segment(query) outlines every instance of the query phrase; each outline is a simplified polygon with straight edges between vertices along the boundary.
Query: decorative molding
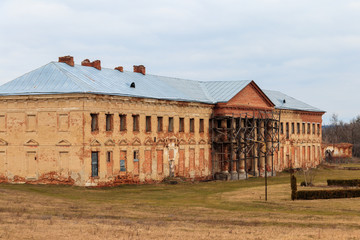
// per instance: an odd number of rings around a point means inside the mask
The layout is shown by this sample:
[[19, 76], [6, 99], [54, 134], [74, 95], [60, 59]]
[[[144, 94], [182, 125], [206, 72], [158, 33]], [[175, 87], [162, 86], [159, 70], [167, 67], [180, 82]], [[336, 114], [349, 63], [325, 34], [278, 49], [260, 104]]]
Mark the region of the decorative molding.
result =
[[158, 139], [159, 140], [155, 143], [158, 145], [165, 145], [165, 140], [162, 138]]
[[56, 145], [57, 146], [71, 146], [71, 143], [69, 141], [65, 140], [63, 140], [59, 141]]
[[188, 144], [192, 145], [196, 145], [196, 141], [192, 138], [188, 140]]
[[178, 145], [186, 145], [187, 144], [185, 140], [183, 139], [179, 139], [178, 141]]
[[24, 144], [26, 146], [39, 146], [39, 143], [33, 139], [31, 139]]
[[201, 139], [199, 142], [199, 144], [203, 145], [207, 143], [204, 139]]
[[8, 144], [8, 142], [7, 142], [3, 139], [0, 138], [0, 146], [7, 146]]
[[101, 146], [101, 144], [98, 140], [94, 139], [90, 144], [90, 146]]
[[144, 141], [144, 145], [153, 145], [154, 144], [153, 140], [149, 137], [145, 139], [147, 140]]
[[128, 141], [125, 139], [123, 139], [119, 141], [119, 145], [122, 146], [124, 146], [128, 145]]
[[106, 146], [115, 146], [115, 142], [111, 139], [109, 139], [103, 144]]
[[136, 137], [137, 138], [134, 138], [133, 142], [132, 140], [132, 145], [141, 145], [141, 143], [140, 139]]

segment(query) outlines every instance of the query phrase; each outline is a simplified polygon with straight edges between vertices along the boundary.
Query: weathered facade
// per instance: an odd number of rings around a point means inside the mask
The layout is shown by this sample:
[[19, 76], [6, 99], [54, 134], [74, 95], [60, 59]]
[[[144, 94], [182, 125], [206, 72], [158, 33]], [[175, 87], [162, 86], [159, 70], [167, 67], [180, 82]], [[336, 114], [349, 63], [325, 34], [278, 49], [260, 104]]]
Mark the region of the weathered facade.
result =
[[[242, 179], [248, 174], [257, 175], [264, 174], [266, 168], [268, 173], [274, 173], [289, 167], [309, 167], [317, 165], [321, 158], [321, 117], [324, 112], [314, 108], [305, 109], [308, 105], [298, 105], [297, 110], [290, 107], [295, 105], [278, 104], [279, 97], [278, 92], [263, 91], [252, 81], [222, 82], [202, 82], [169, 78], [145, 74], [145, 66], [134, 66], [134, 72], [124, 72], [122, 67], [118, 67], [114, 70], [101, 68], [100, 61], [83, 61], [81, 66], [74, 64], [72, 57], [59, 58], [59, 63], [50, 63], [0, 87], [0, 182], [54, 183], [73, 184], [83, 186], [98, 186], [131, 183], [158, 182], [169, 176], [177, 176], [189, 179], [212, 179], [218, 171], [227, 174], [230, 179]], [[235, 137], [230, 145], [227, 137], [221, 139], [222, 148], [219, 148], [220, 138], [215, 139], [214, 131], [230, 131], [238, 129], [238, 143]], [[250, 130], [250, 124], [256, 129], [258, 141], [248, 142], [248, 137], [255, 132]], [[286, 95], [281, 95], [281, 101], [285, 101]]]
[[322, 143], [322, 156], [323, 158], [331, 161], [333, 159], [347, 159], [352, 158], [352, 152], [353, 144], [349, 143], [336, 143], [332, 144], [328, 143]]

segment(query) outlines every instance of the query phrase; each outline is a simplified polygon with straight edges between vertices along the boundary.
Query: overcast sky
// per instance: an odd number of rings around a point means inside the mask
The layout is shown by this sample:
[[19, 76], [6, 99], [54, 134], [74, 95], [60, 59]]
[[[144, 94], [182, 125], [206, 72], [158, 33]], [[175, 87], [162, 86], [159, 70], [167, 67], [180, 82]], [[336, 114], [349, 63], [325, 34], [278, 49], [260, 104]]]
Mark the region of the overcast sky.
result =
[[72, 55], [78, 65], [85, 58], [102, 60], [102, 67], [113, 68], [120, 65], [131, 72], [133, 65], [142, 64], [146, 66], [146, 73], [198, 80], [253, 80], [263, 89], [278, 90], [327, 112], [323, 119], [326, 124], [332, 113], [337, 113], [340, 119], [348, 121], [360, 113], [360, 1], [340, 0], [212, 0], [123, 0], [0, 0], [0, 84], [4, 83], [52, 61], [57, 61], [59, 56]]

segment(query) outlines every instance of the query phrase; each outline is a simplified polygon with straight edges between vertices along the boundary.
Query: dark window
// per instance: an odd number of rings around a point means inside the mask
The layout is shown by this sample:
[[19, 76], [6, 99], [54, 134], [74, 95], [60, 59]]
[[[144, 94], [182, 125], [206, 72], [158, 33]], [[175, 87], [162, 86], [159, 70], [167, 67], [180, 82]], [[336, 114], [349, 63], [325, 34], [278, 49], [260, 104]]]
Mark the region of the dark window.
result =
[[286, 138], [289, 139], [289, 124], [287, 121], [286, 126]]
[[307, 134], [310, 134], [310, 123], [308, 123], [307, 126]]
[[283, 123], [281, 123], [280, 126], [280, 133], [283, 134], [284, 133], [283, 128]]
[[111, 162], [112, 158], [112, 152], [111, 151], [107, 151], [106, 161], [109, 162]]
[[169, 117], [169, 123], [168, 128], [168, 132], [173, 132], [173, 117]]
[[90, 114], [91, 116], [91, 131], [97, 131], [99, 130], [98, 125], [98, 114]]
[[92, 160], [91, 165], [92, 163], [92, 177], [97, 177], [98, 175], [98, 152], [92, 152], [91, 154]]
[[157, 130], [158, 132], [162, 132], [163, 130], [163, 117], [157, 117], [158, 123]]
[[139, 115], [132, 115], [133, 119], [133, 131], [139, 131]]
[[139, 161], [139, 151], [138, 150], [134, 150], [133, 155], [134, 161]]
[[305, 123], [302, 123], [302, 134], [305, 134], [306, 130], [305, 129], [305, 125], [306, 127]]
[[190, 132], [194, 132], [194, 118], [191, 118], [190, 121]]
[[179, 118], [179, 132], [184, 132], [184, 118]]
[[295, 132], [295, 124], [293, 123], [291, 123], [291, 133], [294, 134]]
[[146, 116], [146, 132], [151, 132], [151, 116]]
[[222, 128], [222, 123], [221, 125], [222, 121], [221, 120], [217, 120], [217, 128]]
[[113, 129], [113, 114], [106, 114], [106, 131], [112, 131]]
[[300, 134], [300, 123], [297, 123], [297, 134]]
[[125, 131], [126, 129], [126, 115], [124, 114], [119, 115], [120, 117], [120, 131]]
[[121, 172], [125, 172], [126, 170], [125, 160], [120, 160], [120, 170]]
[[318, 122], [317, 127], [317, 134], [320, 135], [320, 124]]
[[227, 119], [226, 124], [227, 122], [227, 128], [231, 128], [232, 127], [231, 124], [231, 119]]
[[200, 119], [200, 121], [199, 132], [204, 132], [204, 119]]
[[312, 134], [315, 134], [315, 123], [313, 123], [312, 126]]

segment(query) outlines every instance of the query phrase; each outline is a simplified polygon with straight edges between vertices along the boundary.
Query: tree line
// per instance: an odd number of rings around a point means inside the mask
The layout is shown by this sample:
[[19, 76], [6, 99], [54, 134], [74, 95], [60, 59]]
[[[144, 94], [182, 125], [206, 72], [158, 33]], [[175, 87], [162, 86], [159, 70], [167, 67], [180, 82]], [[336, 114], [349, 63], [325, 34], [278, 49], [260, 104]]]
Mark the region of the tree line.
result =
[[326, 125], [322, 127], [322, 139], [324, 143], [340, 143], [345, 142], [353, 144], [353, 157], [360, 157], [360, 115], [353, 119], [349, 123], [345, 123], [338, 119], [338, 114], [333, 114], [331, 118], [330, 125]]

